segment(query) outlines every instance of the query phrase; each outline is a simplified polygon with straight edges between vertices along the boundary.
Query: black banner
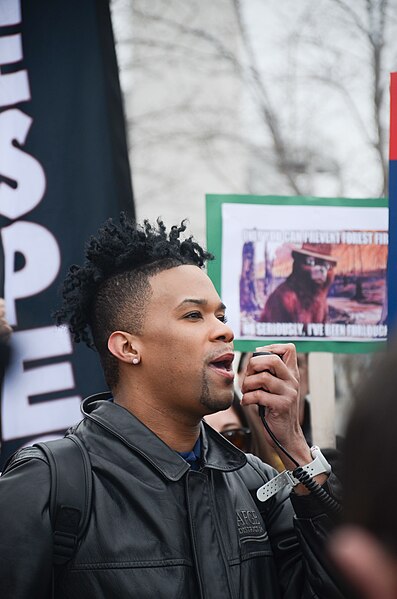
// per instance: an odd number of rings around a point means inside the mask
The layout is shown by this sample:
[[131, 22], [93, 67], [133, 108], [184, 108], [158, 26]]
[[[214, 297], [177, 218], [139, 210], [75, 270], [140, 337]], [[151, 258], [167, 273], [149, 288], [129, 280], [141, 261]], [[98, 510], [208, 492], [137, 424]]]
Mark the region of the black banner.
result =
[[50, 313], [59, 305], [59, 288], [70, 264], [82, 262], [84, 243], [103, 221], [125, 209], [133, 216], [133, 201], [120, 88], [108, 2], [104, 0], [0, 0], [0, 216], [2, 255], [1, 275], [8, 320], [14, 329], [11, 342], [12, 356], [4, 378], [1, 402], [1, 467], [8, 455], [18, 447], [44, 437], [57, 436], [80, 418], [79, 403], [83, 396], [106, 389], [96, 353], [85, 347], [72, 344], [69, 333], [54, 326]]

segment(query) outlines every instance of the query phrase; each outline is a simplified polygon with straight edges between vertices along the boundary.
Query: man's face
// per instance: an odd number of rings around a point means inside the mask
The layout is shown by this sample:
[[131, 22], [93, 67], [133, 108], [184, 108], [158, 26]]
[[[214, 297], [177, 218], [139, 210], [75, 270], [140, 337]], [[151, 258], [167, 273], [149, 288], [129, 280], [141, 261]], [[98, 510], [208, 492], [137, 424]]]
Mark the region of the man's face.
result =
[[233, 397], [233, 332], [225, 323], [225, 309], [209, 277], [197, 267], [192, 265], [183, 265], [162, 272], [150, 278], [152, 295], [148, 302], [141, 339], [142, 355], [142, 366], [148, 379], [152, 396], [156, 397], [164, 408], [199, 417], [229, 407]]

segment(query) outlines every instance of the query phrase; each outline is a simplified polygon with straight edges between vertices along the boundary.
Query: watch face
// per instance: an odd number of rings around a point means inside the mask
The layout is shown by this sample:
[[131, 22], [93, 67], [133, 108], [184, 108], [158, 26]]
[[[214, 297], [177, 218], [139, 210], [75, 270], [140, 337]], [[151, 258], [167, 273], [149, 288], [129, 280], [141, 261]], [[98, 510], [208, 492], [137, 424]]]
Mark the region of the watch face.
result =
[[313, 446], [310, 451], [315, 461], [316, 459], [320, 462], [323, 467], [323, 470], [316, 472], [316, 474], [324, 473], [330, 473], [331, 471], [331, 466], [324, 456], [318, 446]]

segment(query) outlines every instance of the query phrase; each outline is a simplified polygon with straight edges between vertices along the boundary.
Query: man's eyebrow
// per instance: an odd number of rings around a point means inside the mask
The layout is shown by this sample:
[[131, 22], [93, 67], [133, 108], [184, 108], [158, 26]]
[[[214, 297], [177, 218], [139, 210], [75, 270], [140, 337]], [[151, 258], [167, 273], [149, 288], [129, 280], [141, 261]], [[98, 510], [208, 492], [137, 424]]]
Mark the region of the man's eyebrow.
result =
[[[204, 306], [208, 304], [208, 302], [206, 299], [196, 298], [186, 298], [176, 307], [178, 308], [186, 304], [191, 304]], [[226, 310], [226, 307], [221, 301], [218, 307], [219, 310]]]

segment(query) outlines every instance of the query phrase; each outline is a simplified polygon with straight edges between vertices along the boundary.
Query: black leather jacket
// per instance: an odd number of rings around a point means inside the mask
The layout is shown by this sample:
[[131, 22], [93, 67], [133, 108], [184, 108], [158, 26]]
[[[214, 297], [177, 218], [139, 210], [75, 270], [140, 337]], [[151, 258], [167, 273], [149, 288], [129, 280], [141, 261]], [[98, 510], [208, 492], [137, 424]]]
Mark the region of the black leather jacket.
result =
[[[93, 502], [88, 529], [73, 560], [64, 568], [57, 580], [54, 596], [60, 599], [125, 599], [212, 599], [341, 598], [324, 568], [321, 545], [330, 523], [313, 497], [294, 497], [295, 519], [290, 498], [281, 492], [265, 504], [255, 502], [255, 490], [276, 473], [253, 456], [243, 454], [207, 425], [202, 424], [202, 469], [193, 472], [187, 463], [125, 409], [109, 401], [102, 394], [85, 399], [82, 407], [85, 418], [73, 430], [87, 447], [91, 459], [93, 475]], [[39, 449], [29, 449], [29, 459], [16, 459], [0, 479], [0, 586], [2, 599], [46, 599], [51, 596], [52, 564], [52, 537], [48, 506], [49, 490], [49, 468]]]

